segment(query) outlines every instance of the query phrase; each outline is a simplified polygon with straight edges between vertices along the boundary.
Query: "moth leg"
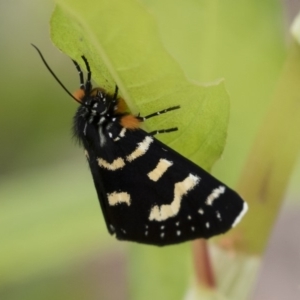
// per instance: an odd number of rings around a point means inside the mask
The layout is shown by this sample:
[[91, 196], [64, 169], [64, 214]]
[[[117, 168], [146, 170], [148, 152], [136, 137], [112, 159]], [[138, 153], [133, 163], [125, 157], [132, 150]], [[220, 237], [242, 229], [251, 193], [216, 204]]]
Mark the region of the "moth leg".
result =
[[143, 122], [144, 121], [150, 118], [166, 113], [170, 111], [175, 110], [180, 108], [180, 106], [172, 106], [174, 107], [170, 107], [166, 109], [153, 113], [143, 117], [139, 116], [137, 116], [138, 119]]
[[115, 89], [113, 97], [113, 100], [116, 100], [118, 95], [118, 90], [119, 90], [117, 85], [116, 84]]
[[175, 131], [176, 131], [179, 129], [176, 127], [167, 129], [156, 130], [148, 133], [148, 134], [153, 136], [159, 134], [163, 133], [167, 133]]
[[[144, 121], [151, 118], [159, 115], [162, 114], [169, 112], [173, 110], [179, 109], [181, 107], [179, 106], [175, 106], [153, 113], [143, 117], [139, 116], [137, 116], [138, 119], [143, 122]], [[175, 131], [179, 130], [178, 129], [177, 127], [173, 127], [175, 128], [170, 128], [166, 129], [156, 130], [148, 133], [153, 136], [159, 134], [163, 133], [167, 133]]]

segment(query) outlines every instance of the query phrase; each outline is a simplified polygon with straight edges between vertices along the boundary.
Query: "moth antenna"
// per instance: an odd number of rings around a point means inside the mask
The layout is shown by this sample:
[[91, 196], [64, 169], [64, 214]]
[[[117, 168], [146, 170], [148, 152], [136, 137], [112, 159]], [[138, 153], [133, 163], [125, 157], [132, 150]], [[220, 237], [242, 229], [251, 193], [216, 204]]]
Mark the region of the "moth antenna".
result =
[[52, 70], [46, 61], [41, 52], [38, 48], [38, 47], [33, 44], [31, 44], [37, 51], [41, 58], [44, 64], [48, 70], [52, 75], [55, 79], [66, 92], [77, 102], [82, 105], [82, 103], [72, 95], [69, 91], [60, 80]]
[[81, 57], [83, 60], [86, 66], [87, 72], [87, 79], [85, 85], [85, 90], [88, 94], [90, 92], [92, 88], [91, 79], [91, 72], [90, 67], [88, 61], [85, 57], [86, 56], [81, 56]]

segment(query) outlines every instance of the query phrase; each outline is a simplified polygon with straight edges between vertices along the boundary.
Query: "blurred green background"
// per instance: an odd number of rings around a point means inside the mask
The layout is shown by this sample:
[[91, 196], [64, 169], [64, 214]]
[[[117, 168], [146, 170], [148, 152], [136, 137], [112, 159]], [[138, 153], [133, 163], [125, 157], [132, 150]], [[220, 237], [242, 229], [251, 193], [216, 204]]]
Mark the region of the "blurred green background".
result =
[[[151, 296], [140, 297], [153, 289], [153, 281], [157, 288], [174, 290], [169, 299], [182, 299], [192, 272], [189, 244], [162, 250], [116, 242], [106, 231], [90, 174], [81, 149], [76, 146], [71, 133], [72, 118], [77, 106], [58, 85], [48, 73], [30, 43], [39, 46], [50, 65], [65, 85], [72, 91], [78, 87], [78, 78], [71, 61], [53, 46], [49, 37], [49, 21], [54, 5], [53, 1], [17, 0], [0, 2], [1, 72], [1, 87], [2, 91], [0, 115], [0, 300], [33, 299], [151, 299]], [[192, 22], [199, 16], [200, 22], [207, 24], [206, 16], [201, 13], [201, 5], [208, 5], [207, 1], [188, 1], [194, 8], [178, 11], [177, 2], [142, 1], [154, 16], [166, 47], [181, 66], [189, 78], [204, 82], [224, 77], [231, 100], [231, 115], [228, 140], [223, 157], [215, 166], [213, 173], [230, 186], [235, 185], [262, 119], [272, 98], [285, 56], [285, 44], [289, 41], [288, 28], [293, 16], [300, 8], [296, 1], [229, 1], [225, 3], [212, 0], [209, 5], [217, 5], [219, 13], [209, 24], [214, 24], [217, 19], [223, 25], [222, 34], [218, 34], [219, 27], [200, 27]], [[299, 191], [299, 167], [296, 167], [286, 198], [297, 199]], [[161, 253], [177, 256], [180, 264], [169, 266], [169, 273], [164, 273], [166, 261], [162, 264], [160, 259]], [[172, 21], [180, 19], [183, 25], [181, 31], [172, 32]], [[193, 64], [192, 55], [201, 55], [203, 62], [201, 69]], [[138, 264], [145, 264], [149, 269], [149, 274], [141, 273]], [[205, 46], [196, 42], [195, 36], [206, 40]], [[139, 287], [135, 287], [135, 279], [144, 277]], [[183, 283], [178, 273], [187, 274]], [[192, 33], [187, 29], [196, 28]], [[159, 278], [160, 286], [156, 285]]]
[[[49, 38], [49, 20], [54, 7], [54, 1], [0, 1], [1, 69], [1, 85], [3, 92], [1, 114], [0, 188], [0, 299], [119, 299], [128, 293], [124, 286], [125, 274], [124, 244], [116, 242], [107, 235], [90, 173], [81, 149], [75, 145], [71, 132], [72, 118], [77, 106], [56, 83], [47, 71], [30, 43], [38, 45], [52, 67], [68, 88], [72, 91], [78, 88], [78, 77], [71, 60], [54, 47]], [[117, 281], [118, 289], [112, 288]]]

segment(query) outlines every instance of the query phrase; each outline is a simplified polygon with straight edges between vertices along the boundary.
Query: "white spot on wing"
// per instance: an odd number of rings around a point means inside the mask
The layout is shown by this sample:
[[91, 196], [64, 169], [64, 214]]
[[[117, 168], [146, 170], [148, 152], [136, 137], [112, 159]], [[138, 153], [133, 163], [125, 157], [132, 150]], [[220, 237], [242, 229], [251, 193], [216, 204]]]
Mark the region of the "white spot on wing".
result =
[[210, 195], [209, 194], [206, 200], [206, 204], [208, 205], [212, 205], [213, 201], [218, 198], [219, 198], [219, 196], [225, 192], [225, 187], [223, 186], [219, 186], [218, 188], [214, 189], [213, 190]]
[[177, 233], [178, 237], [179, 236], [181, 235], [181, 231], [178, 230]]
[[173, 165], [173, 162], [169, 161], [165, 159], [160, 159], [156, 167], [150, 172], [147, 175], [151, 180], [156, 182], [157, 181], [160, 179], [162, 175], [166, 172], [169, 167]]
[[160, 206], [156, 205], [151, 209], [149, 217], [149, 220], [162, 221], [163, 221], [169, 218], [177, 215], [180, 209], [181, 201], [184, 195], [185, 195], [190, 191], [199, 183], [200, 179], [200, 178], [192, 174], [190, 174], [181, 182], [179, 182], [175, 183], [174, 190], [174, 198], [171, 204], [165, 204]]
[[123, 168], [125, 165], [125, 164], [124, 160], [120, 157], [116, 159], [111, 163], [110, 163], [105, 160], [101, 158], [98, 158], [98, 163], [100, 167], [105, 168], [112, 171]]
[[247, 211], [248, 209], [248, 204], [245, 202], [244, 201], [242, 211], [240, 213], [236, 218], [231, 227], [235, 227], [241, 220]]
[[84, 153], [87, 159], [89, 160], [89, 155], [87, 150], [84, 150]]
[[[124, 137], [126, 132], [126, 128], [122, 128], [122, 129], [119, 134], [114, 140], [114, 141], [118, 141], [119, 140], [123, 137]], [[110, 124], [112, 124], [111, 122]]]
[[209, 222], [207, 222], [206, 225], [207, 228], [211, 227], [210, 226]]
[[163, 233], [165, 232], [161, 233], [161, 235], [160, 235], [162, 239], [164, 237], [165, 233]]
[[109, 204], [112, 206], [122, 203], [126, 203], [129, 207], [131, 203], [131, 200], [130, 195], [126, 192], [114, 192], [110, 194], [107, 194]]
[[144, 140], [138, 144], [137, 148], [130, 154], [126, 157], [126, 160], [130, 162], [131, 162], [137, 158], [144, 155], [148, 150], [151, 143], [153, 142], [153, 138], [149, 136], [146, 136]]
[[203, 215], [204, 213], [203, 209], [200, 209], [198, 210], [199, 214]]

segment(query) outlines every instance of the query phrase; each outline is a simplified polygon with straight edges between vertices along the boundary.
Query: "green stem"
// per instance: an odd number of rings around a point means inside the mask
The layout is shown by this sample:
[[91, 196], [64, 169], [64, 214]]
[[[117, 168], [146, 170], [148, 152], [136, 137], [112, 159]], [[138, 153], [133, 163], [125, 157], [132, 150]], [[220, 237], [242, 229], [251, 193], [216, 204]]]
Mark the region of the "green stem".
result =
[[264, 250], [274, 223], [278, 214], [288, 183], [300, 150], [300, 46], [294, 42], [290, 48], [277, 89], [264, 121], [259, 131], [253, 147], [250, 153], [238, 185], [238, 190], [248, 203], [250, 208], [248, 214], [237, 228], [242, 231], [244, 245], [249, 252], [256, 253], [260, 253]]

